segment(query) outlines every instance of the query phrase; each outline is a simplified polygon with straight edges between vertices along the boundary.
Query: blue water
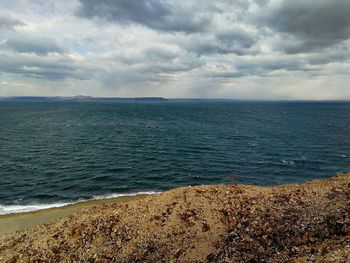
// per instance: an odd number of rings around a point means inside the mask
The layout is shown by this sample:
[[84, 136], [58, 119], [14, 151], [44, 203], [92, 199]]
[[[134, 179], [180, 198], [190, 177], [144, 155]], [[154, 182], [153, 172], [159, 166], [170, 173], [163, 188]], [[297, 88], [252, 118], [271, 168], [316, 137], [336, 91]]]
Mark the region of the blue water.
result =
[[350, 103], [322, 102], [162, 102], [143, 103], [61, 102], [9, 102], [0, 102], [0, 210], [10, 206], [18, 208], [32, 205], [65, 203], [111, 195], [153, 191], [162, 191], [179, 186], [207, 184], [230, 183], [229, 175], [235, 176], [238, 182], [259, 185], [272, 185], [286, 183], [300, 182], [311, 179], [328, 177], [341, 172], [350, 171]]

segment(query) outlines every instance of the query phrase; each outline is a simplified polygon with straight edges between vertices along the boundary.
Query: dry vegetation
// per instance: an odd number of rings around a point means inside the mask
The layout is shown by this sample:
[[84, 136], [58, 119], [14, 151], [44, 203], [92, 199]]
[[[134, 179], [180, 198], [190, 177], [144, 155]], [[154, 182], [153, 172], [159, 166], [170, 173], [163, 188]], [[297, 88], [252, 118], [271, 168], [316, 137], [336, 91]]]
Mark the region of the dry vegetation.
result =
[[350, 173], [323, 180], [317, 180], [306, 183], [267, 188], [239, 185], [200, 186], [176, 189], [136, 201], [125, 203], [100, 206], [73, 215], [48, 224], [0, 238], [0, 262], [82, 262], [250, 262], [350, 262]]

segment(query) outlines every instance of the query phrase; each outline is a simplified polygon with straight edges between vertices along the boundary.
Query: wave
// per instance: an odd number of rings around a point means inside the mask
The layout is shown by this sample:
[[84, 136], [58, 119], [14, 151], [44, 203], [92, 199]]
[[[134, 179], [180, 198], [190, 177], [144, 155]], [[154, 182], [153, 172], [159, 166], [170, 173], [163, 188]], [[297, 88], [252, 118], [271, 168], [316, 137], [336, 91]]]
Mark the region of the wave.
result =
[[119, 194], [114, 194], [100, 195], [94, 196], [92, 200], [93, 200], [107, 199], [120, 197], [127, 196], [146, 195], [150, 195], [162, 193], [158, 191], [142, 191], [140, 192], [131, 193]]
[[73, 203], [54, 203], [52, 204], [39, 204], [19, 205], [0, 205], [0, 215], [10, 214], [17, 213], [28, 212], [45, 209], [57, 207], [60, 207], [72, 204]]
[[0, 203], [0, 215], [19, 213], [28, 212], [52, 208], [56, 208], [65, 206], [78, 203], [95, 200], [107, 199], [121, 197], [126, 196], [147, 195], [157, 194], [162, 192], [152, 191], [143, 191], [139, 192], [120, 194], [118, 193], [114, 194], [100, 195], [94, 196], [90, 199], [79, 200], [74, 202], [60, 202], [48, 204], [40, 204], [40, 203], [24, 205], [1, 205]]

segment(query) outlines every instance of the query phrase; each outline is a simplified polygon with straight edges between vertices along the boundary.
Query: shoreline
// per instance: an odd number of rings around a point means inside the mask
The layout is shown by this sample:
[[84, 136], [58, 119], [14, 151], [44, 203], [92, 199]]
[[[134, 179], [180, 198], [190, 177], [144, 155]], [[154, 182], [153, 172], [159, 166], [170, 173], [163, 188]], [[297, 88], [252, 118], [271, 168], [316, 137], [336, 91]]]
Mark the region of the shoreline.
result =
[[[337, 175], [326, 179], [317, 179], [302, 183], [265, 187], [238, 184], [224, 185], [207, 185], [178, 188], [150, 196], [138, 196], [94, 201], [68, 206], [73, 209], [56, 208], [18, 215], [7, 215], [9, 224], [18, 227], [11, 217], [36, 224], [36, 227], [10, 234], [0, 235], [0, 262], [36, 262], [42, 260], [50, 262], [68, 262], [72, 261], [85, 262], [162, 262], [302, 262], [347, 262], [350, 257], [350, 173]], [[55, 211], [60, 211], [59, 215], [61, 219], [51, 222], [46, 220], [55, 220]], [[45, 219], [47, 223], [40, 225], [39, 221]], [[28, 214], [29, 218], [19, 218]], [[71, 214], [64, 217], [63, 213]], [[0, 226], [5, 227], [0, 220]]]
[[[111, 196], [99, 197], [92, 199], [83, 200], [58, 206], [20, 212], [9, 213], [5, 214], [0, 214], [0, 237], [7, 234], [13, 234], [19, 231], [25, 231], [37, 226], [43, 225], [47, 223], [51, 223], [62, 218], [70, 216], [82, 211], [84, 211], [93, 208], [98, 208], [104, 205], [109, 205], [129, 202], [132, 201], [140, 200], [149, 196], [152, 196], [179, 189], [195, 187], [197, 186], [183, 186], [185, 187], [174, 188], [164, 192], [141, 192], [122, 195], [116, 194]], [[262, 190], [272, 188], [294, 186], [319, 181], [327, 180], [336, 176], [332, 176], [328, 178], [315, 179], [301, 183], [290, 183], [273, 186], [259, 186], [247, 184], [238, 184], [244, 187], [253, 187]], [[219, 186], [217, 185], [200, 185], [204, 187], [207, 186]], [[232, 185], [230, 184], [221, 184], [224, 185]]]
[[15, 213], [11, 213], [0, 215], [0, 236], [6, 234], [10, 234], [19, 231], [24, 230], [60, 219], [60, 218], [69, 216], [83, 210], [107, 204], [113, 204], [127, 202], [144, 198], [148, 196], [156, 194], [155, 192], [151, 194], [142, 194], [128, 195], [109, 198], [99, 199], [94, 199], [83, 201], [78, 202], [57, 207], [46, 208], [33, 211], [28, 211]]

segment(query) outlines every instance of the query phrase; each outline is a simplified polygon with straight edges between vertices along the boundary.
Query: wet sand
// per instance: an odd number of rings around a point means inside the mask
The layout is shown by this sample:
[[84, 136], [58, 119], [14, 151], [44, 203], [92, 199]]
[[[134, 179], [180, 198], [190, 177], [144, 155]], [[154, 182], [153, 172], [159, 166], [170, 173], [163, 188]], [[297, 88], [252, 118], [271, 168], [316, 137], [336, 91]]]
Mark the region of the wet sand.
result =
[[148, 195], [137, 195], [135, 196], [125, 196], [107, 199], [93, 200], [81, 202], [61, 207], [45, 209], [30, 212], [16, 213], [12, 214], [0, 215], [0, 235], [4, 234], [11, 233], [22, 230], [28, 229], [35, 226], [51, 222], [56, 220], [73, 214], [77, 212], [97, 206], [105, 204], [109, 204], [126, 202], [143, 198]]

